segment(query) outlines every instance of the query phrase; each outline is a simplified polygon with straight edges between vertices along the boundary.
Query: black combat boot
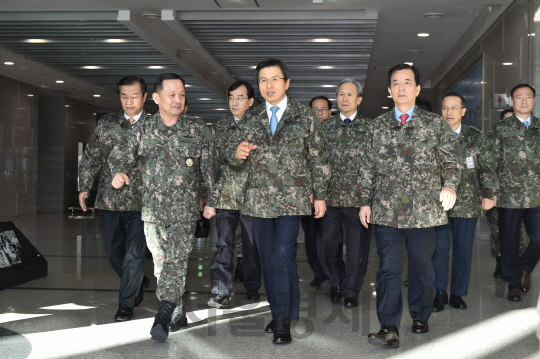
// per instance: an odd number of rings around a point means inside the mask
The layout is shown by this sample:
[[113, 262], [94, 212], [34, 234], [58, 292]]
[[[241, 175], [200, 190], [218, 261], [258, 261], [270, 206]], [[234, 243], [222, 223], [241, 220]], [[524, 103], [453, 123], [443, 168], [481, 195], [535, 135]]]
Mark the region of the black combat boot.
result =
[[502, 277], [501, 268], [501, 257], [499, 256], [494, 258], [496, 259], [496, 267], [493, 275], [494, 275], [495, 278], [500, 278]]
[[235, 283], [239, 283], [243, 282], [243, 259], [242, 257], [238, 257], [237, 260], [237, 264], [234, 275], [234, 281]]
[[166, 301], [161, 301], [160, 307], [157, 314], [153, 325], [150, 332], [152, 339], [160, 342], [164, 342], [168, 338], [169, 332], [169, 326], [176, 304]]
[[188, 323], [186, 313], [184, 307], [176, 307], [174, 310], [171, 321], [169, 327], [170, 331], [173, 332], [177, 331], [181, 328], [187, 326]]

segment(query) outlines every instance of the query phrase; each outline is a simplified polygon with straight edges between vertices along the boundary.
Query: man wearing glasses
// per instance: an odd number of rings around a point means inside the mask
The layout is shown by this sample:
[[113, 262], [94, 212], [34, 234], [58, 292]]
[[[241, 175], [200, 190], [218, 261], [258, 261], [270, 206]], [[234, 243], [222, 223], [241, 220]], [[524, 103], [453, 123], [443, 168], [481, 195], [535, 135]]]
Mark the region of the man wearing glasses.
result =
[[317, 96], [310, 100], [309, 107], [310, 107], [315, 111], [321, 122], [328, 118], [332, 115], [332, 103], [327, 97], [323, 96]]
[[[433, 258], [433, 264], [435, 272], [435, 280], [434, 284], [436, 291], [432, 312], [438, 312], [444, 310], [444, 305], [449, 303], [454, 309], [466, 309], [467, 305], [461, 297], [467, 295], [472, 259], [473, 245], [475, 230], [478, 218], [483, 215], [482, 209], [489, 210], [494, 206], [496, 199], [494, 191], [496, 177], [488, 166], [489, 155], [486, 138], [482, 131], [474, 127], [462, 124], [462, 119], [466, 111], [466, 100], [459, 92], [449, 92], [441, 99], [442, 109], [442, 116], [450, 126], [458, 140], [461, 149], [462, 159], [462, 178], [457, 190], [457, 198], [454, 207], [447, 212], [449, 223], [435, 227], [436, 241], [436, 246]], [[452, 267], [450, 300], [446, 291], [448, 285], [450, 248], [450, 231], [452, 231]]]
[[329, 154], [326, 140], [320, 129], [321, 123], [315, 113], [308, 107], [286, 96], [286, 92], [290, 83], [288, 68], [283, 61], [271, 58], [258, 63], [255, 72], [255, 78], [259, 85], [259, 90], [265, 102], [253, 110], [245, 114], [245, 118], [239, 124], [240, 130], [234, 133], [230, 143], [236, 150], [237, 161], [246, 163], [249, 168], [242, 213], [251, 216], [256, 240], [259, 251], [266, 290], [273, 319], [264, 330], [273, 333], [275, 344], [285, 344], [291, 342], [290, 321], [299, 318], [300, 295], [296, 259], [298, 230], [302, 216], [311, 214], [310, 194], [313, 198], [315, 219], [324, 216], [327, 180], [329, 174], [328, 159]]
[[233, 246], [237, 225], [241, 223], [243, 282], [247, 292], [247, 299], [254, 301], [260, 298], [258, 291], [261, 285], [260, 260], [254, 240], [251, 217], [241, 214], [244, 197], [244, 188], [249, 170], [245, 163], [237, 166], [226, 160], [226, 150], [231, 134], [235, 131], [245, 112], [254, 104], [254, 89], [248, 82], [240, 80], [232, 84], [228, 91], [228, 98], [231, 114], [225, 116], [220, 119], [212, 126], [215, 144], [220, 154], [218, 178], [222, 186], [222, 193], [216, 209], [216, 224], [218, 239], [216, 244], [217, 250], [211, 266], [212, 293], [217, 295], [208, 301], [209, 306], [217, 308], [228, 308], [233, 282], [233, 269], [234, 251]]

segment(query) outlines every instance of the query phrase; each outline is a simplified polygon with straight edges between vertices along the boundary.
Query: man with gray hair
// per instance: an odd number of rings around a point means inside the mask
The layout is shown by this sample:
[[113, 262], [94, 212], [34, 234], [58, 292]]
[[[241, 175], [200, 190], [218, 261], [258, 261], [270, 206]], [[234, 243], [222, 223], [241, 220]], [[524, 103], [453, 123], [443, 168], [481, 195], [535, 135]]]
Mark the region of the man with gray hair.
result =
[[[331, 286], [330, 293], [332, 302], [339, 302], [343, 296], [345, 307], [358, 307], [357, 299], [364, 281], [367, 269], [370, 240], [370, 229], [363, 227], [359, 218], [360, 203], [357, 191], [357, 178], [358, 166], [354, 164], [360, 156], [360, 142], [365, 138], [369, 119], [359, 115], [357, 110], [362, 100], [362, 87], [357, 81], [351, 78], [346, 78], [339, 83], [336, 93], [338, 107], [340, 111], [339, 115], [331, 117], [322, 122], [322, 130], [325, 134], [330, 150], [330, 166], [331, 176], [327, 191], [327, 212], [321, 220], [320, 233], [320, 240], [318, 244], [319, 259], [329, 278]], [[342, 247], [343, 237], [339, 234], [343, 224], [345, 226], [346, 234], [346, 265], [342, 257]]]

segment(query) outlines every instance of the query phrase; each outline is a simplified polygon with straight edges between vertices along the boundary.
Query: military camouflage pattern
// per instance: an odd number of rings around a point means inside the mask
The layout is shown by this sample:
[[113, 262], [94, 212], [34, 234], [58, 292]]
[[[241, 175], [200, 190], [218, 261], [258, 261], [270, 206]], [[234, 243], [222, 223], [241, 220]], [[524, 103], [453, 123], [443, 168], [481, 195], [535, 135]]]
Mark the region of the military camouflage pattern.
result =
[[245, 113], [243, 118], [231, 139], [229, 152], [233, 163], [243, 163], [236, 158], [236, 148], [243, 141], [258, 145], [257, 149], [253, 150], [245, 161], [249, 169], [242, 214], [265, 218], [275, 218], [286, 215], [311, 215], [310, 193], [314, 195], [315, 200], [325, 200], [327, 183], [329, 175], [329, 149], [320, 127], [320, 121], [312, 109], [288, 97], [285, 111], [277, 126], [274, 136], [271, 134], [268, 117], [264, 103]]
[[[180, 221], [168, 227], [166, 227], [153, 223], [145, 222], [144, 227], [146, 239], [151, 242], [159, 243], [159, 252], [164, 254], [163, 267], [159, 276], [156, 294], [160, 301], [165, 300], [174, 303], [178, 306], [182, 306], [182, 295], [184, 294], [188, 260], [189, 255], [193, 247], [194, 238], [194, 234], [196, 227], [196, 220]], [[153, 255], [155, 250], [150, 249]]]
[[537, 117], [531, 116], [531, 124], [529, 129], [514, 115], [496, 124], [488, 134], [488, 148], [492, 155], [490, 165], [497, 171], [499, 183], [497, 206], [501, 208], [534, 208], [540, 206], [540, 122]]
[[[491, 252], [491, 257], [501, 257], [501, 245], [499, 236], [498, 217], [498, 207], [494, 207], [486, 212], [486, 218], [488, 226], [490, 230], [490, 241], [489, 241]], [[519, 256], [522, 256], [527, 246], [523, 235], [524, 229], [524, 224], [522, 221], [522, 225], [520, 233], [520, 241]]]
[[472, 126], [467, 126], [463, 124], [461, 132], [457, 138], [461, 149], [462, 161], [462, 174], [460, 183], [457, 192], [457, 199], [453, 208], [448, 211], [448, 217], [470, 218], [475, 217], [481, 217], [483, 213], [480, 197], [482, 197], [494, 200], [495, 191], [498, 187], [498, 180], [492, 169], [488, 167], [489, 159], [486, 136], [478, 129]]
[[[201, 185], [207, 189], [206, 205], [216, 207], [220, 194], [220, 189], [217, 180], [217, 173], [218, 167], [217, 154], [210, 130], [204, 122], [182, 113], [174, 125], [167, 127], [158, 113], [148, 118], [142, 125], [129, 132], [126, 145], [116, 146], [109, 157], [109, 163], [113, 176], [118, 173], [125, 173], [126, 169], [139, 159], [142, 163], [143, 198], [142, 220], [167, 227], [176, 223], [195, 220], [200, 217], [199, 206]], [[130, 183], [134, 184], [132, 179]]]
[[357, 114], [348, 125], [341, 119], [340, 115], [330, 117], [323, 121], [321, 125], [330, 149], [330, 179], [327, 191], [327, 196], [326, 205], [336, 207], [360, 207], [360, 203], [357, 191], [358, 167], [357, 163], [358, 158], [362, 156], [361, 149], [361, 142], [366, 140], [367, 125], [371, 119], [361, 116]]
[[80, 162], [79, 171], [79, 178], [80, 192], [89, 192], [100, 169], [102, 169], [95, 205], [95, 208], [114, 211], [141, 211], [142, 207], [142, 183], [140, 169], [140, 163], [136, 161], [126, 169], [128, 176], [135, 180], [129, 185], [116, 190], [112, 185], [112, 175], [107, 160], [114, 146], [125, 141], [128, 131], [141, 125], [145, 120], [146, 114], [143, 112], [139, 120], [132, 125], [128, 120], [124, 118], [124, 111], [103, 116], [98, 122], [92, 134], [89, 139], [83, 155]]
[[364, 155], [360, 157], [358, 194], [361, 206], [371, 206], [371, 223], [390, 226], [397, 228], [423, 228], [446, 224], [447, 216], [439, 200], [440, 192], [444, 186], [457, 190], [461, 177], [461, 159], [459, 145], [453, 132], [443, 118], [435, 114], [415, 107], [411, 120], [404, 125], [395, 118], [393, 109], [370, 122], [363, 151]]
[[244, 197], [244, 188], [248, 174], [248, 169], [246, 164], [235, 165], [228, 161], [229, 153], [227, 153], [229, 143], [232, 133], [238, 127], [233, 115], [230, 114], [219, 119], [212, 127], [212, 132], [214, 136], [214, 141], [219, 153], [219, 173], [218, 177], [222, 188], [221, 196], [216, 208], [231, 210], [241, 210]]
[[242, 246], [241, 225], [241, 221], [239, 221], [235, 231], [233, 246], [234, 250], [234, 256], [235, 258], [243, 256], [242, 251]]

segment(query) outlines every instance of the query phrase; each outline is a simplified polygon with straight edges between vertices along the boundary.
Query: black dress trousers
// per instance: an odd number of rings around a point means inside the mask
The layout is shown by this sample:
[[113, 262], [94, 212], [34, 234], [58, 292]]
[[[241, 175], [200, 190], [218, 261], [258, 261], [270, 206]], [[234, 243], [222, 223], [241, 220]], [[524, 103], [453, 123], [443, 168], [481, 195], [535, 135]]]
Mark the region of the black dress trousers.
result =
[[135, 300], [141, 286], [144, 275], [144, 269], [146, 250], [146, 240], [144, 232], [144, 223], [141, 219], [141, 211], [112, 211], [104, 210], [102, 216], [102, 227], [104, 238], [104, 245], [106, 254], [112, 267], [121, 279], [119, 295], [119, 306], [123, 306], [133, 308]]
[[243, 267], [243, 284], [246, 289], [257, 290], [261, 287], [261, 271], [259, 255], [254, 238], [252, 222], [252, 218], [241, 214], [240, 210], [232, 210], [216, 209], [216, 225], [218, 240], [216, 244], [217, 250], [211, 265], [212, 293], [230, 296], [233, 285], [234, 257], [233, 243], [236, 230], [239, 220], [241, 224]]
[[[333, 287], [340, 287], [343, 296], [357, 298], [365, 280], [367, 269], [371, 236], [371, 230], [364, 227], [361, 223], [359, 217], [359, 208], [351, 207], [328, 207], [324, 217], [322, 219], [320, 227], [320, 236], [318, 244], [318, 253], [322, 266], [328, 270], [327, 274]], [[343, 259], [342, 250], [343, 236], [340, 234], [343, 222], [345, 226], [346, 256], [346, 264]]]

